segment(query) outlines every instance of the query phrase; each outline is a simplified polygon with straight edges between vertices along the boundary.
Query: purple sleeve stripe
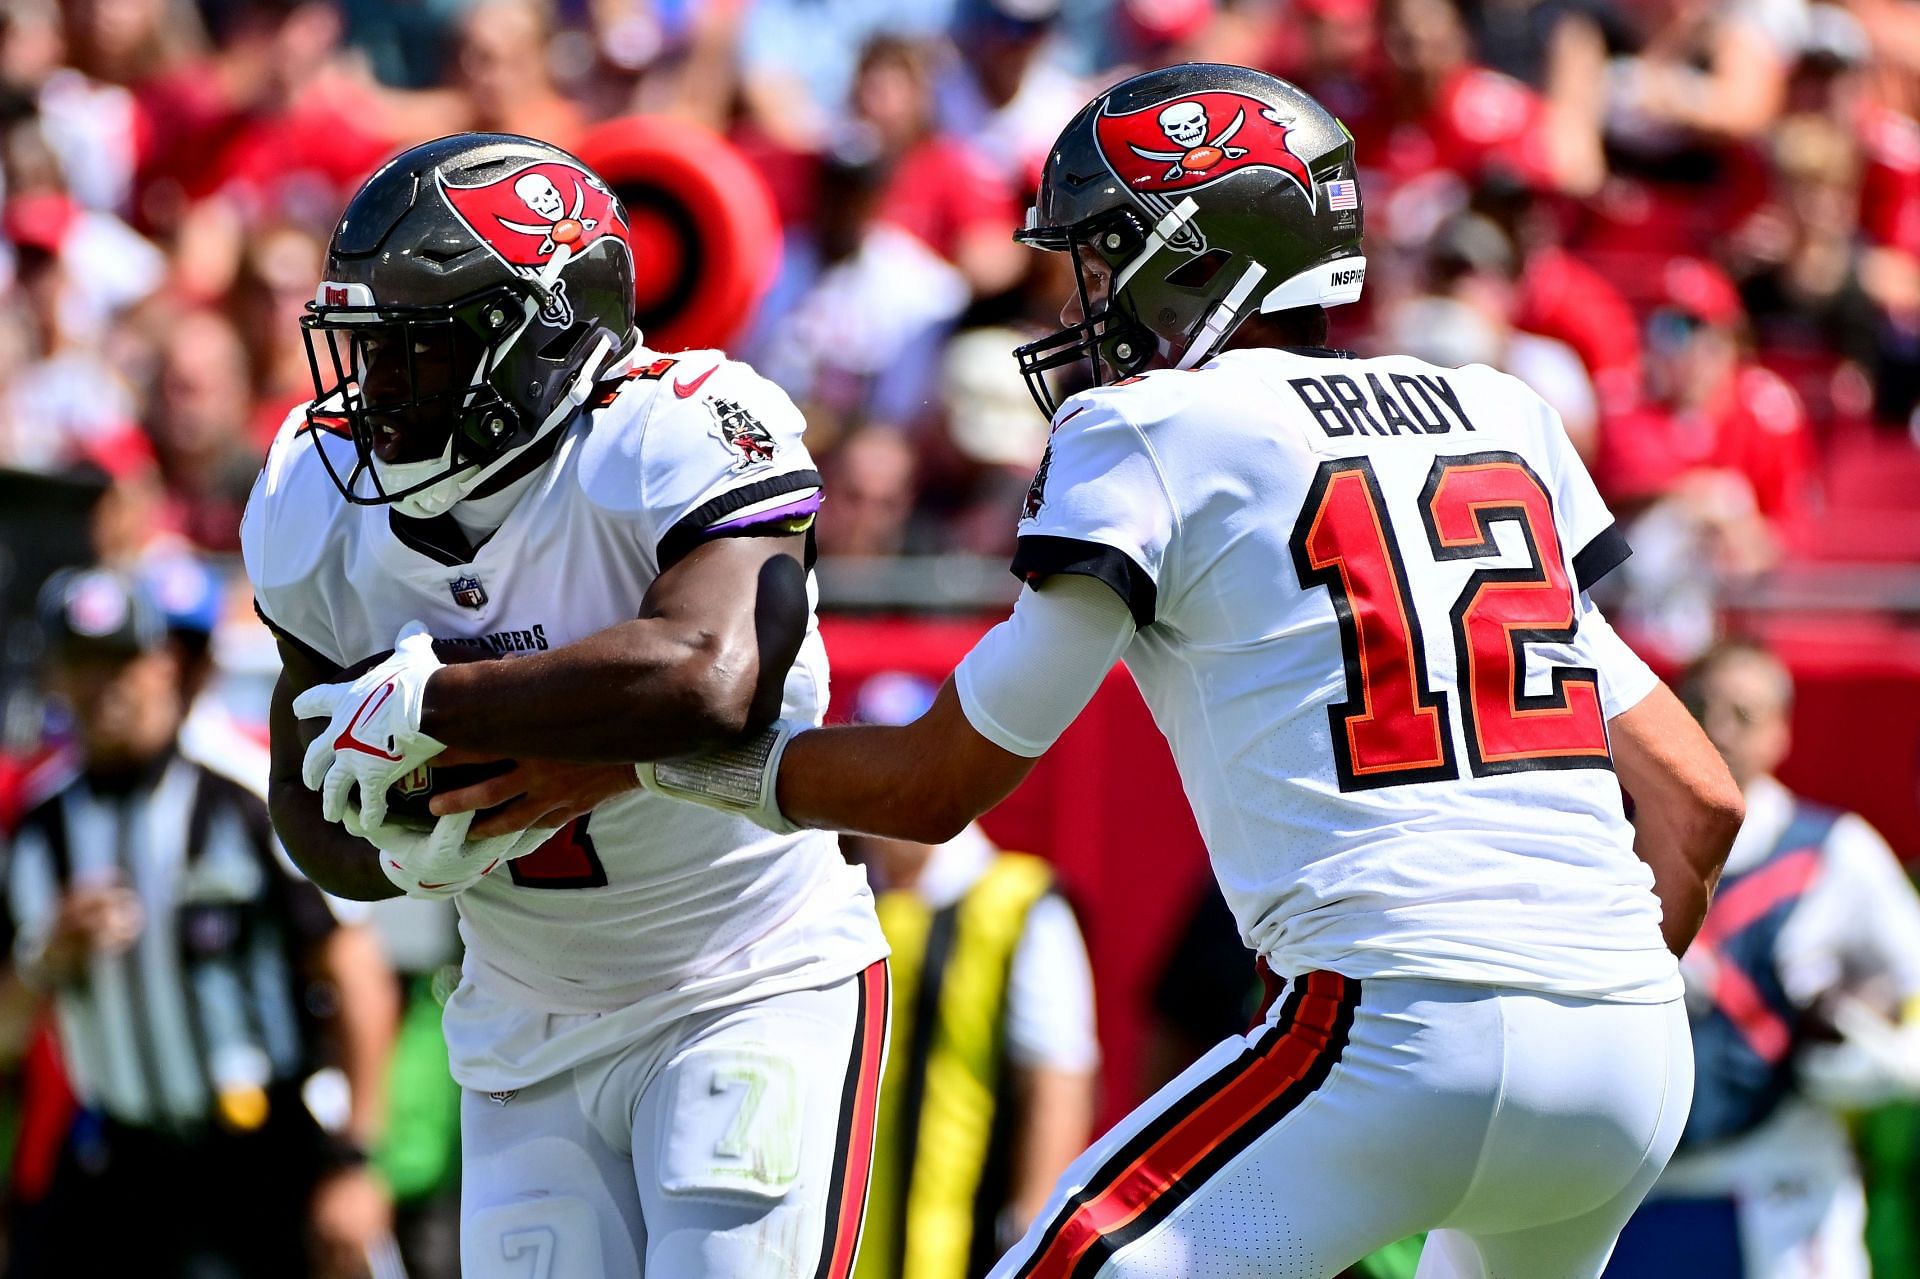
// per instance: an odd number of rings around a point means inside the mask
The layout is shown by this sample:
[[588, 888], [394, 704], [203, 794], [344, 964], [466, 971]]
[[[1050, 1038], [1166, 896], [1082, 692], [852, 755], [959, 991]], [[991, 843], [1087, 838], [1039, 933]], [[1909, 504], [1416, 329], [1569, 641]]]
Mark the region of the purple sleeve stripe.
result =
[[740, 516], [708, 527], [706, 532], [723, 532], [765, 523], [788, 521], [816, 514], [822, 505], [822, 494], [818, 489], [806, 496], [789, 503], [776, 507]]

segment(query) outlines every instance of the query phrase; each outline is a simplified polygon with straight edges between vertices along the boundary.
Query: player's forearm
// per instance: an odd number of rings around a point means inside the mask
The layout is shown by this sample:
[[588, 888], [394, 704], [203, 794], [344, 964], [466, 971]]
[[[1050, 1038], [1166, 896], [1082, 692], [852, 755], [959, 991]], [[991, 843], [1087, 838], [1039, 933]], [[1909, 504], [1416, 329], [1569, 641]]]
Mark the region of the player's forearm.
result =
[[312, 882], [326, 892], [343, 899], [369, 901], [401, 896], [399, 889], [388, 880], [378, 865], [378, 851], [370, 844], [347, 833], [341, 826], [326, 821], [321, 813], [319, 796], [296, 779], [274, 778], [269, 789], [269, 808], [274, 826], [290, 858]]
[[1622, 784], [1635, 801], [1635, 852], [1651, 869], [1663, 911], [1662, 935], [1675, 955], [1683, 954], [1702, 922], [1721, 868], [1745, 814], [1742, 795], [1699, 727], [1667, 688], [1661, 685], [1638, 704], [1609, 722], [1615, 764]]
[[788, 818], [802, 825], [940, 845], [953, 837], [984, 809], [976, 808], [943, 775], [942, 761], [927, 756], [909, 727], [851, 726], [806, 732], [794, 737], [781, 763], [777, 792], [781, 809]]
[[449, 746], [499, 757], [534, 756], [588, 762], [635, 762], [685, 754], [719, 745], [768, 722], [779, 712], [779, 681], [764, 689], [754, 635], [720, 634], [659, 618], [627, 622], [547, 653], [506, 662], [444, 667], [427, 684], [421, 729]]
[[1053, 1067], [1015, 1067], [1014, 1090], [1021, 1115], [1014, 1134], [1005, 1223], [1015, 1238], [1027, 1229], [1044, 1208], [1060, 1175], [1091, 1140], [1097, 1096], [1097, 1077], [1093, 1071], [1064, 1070]]
[[900, 727], [856, 726], [825, 729], [798, 734], [787, 747], [776, 784], [780, 809], [791, 821], [814, 827], [851, 831], [928, 844], [944, 843], [1005, 798], [1030, 771], [1035, 761], [1006, 752], [978, 735], [965, 720], [952, 680], [945, 682], [929, 711], [913, 723]]

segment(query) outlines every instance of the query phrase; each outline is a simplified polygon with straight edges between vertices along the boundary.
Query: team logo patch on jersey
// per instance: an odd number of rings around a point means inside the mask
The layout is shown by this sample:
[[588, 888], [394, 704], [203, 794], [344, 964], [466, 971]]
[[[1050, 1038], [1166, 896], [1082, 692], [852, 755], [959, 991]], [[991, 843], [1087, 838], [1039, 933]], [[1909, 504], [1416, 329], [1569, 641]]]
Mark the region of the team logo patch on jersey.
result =
[[1044, 490], [1047, 482], [1051, 459], [1051, 445], [1049, 444], [1045, 451], [1027, 492], [1022, 506], [1021, 521], [1030, 520], [1037, 517], [1044, 504], [1045, 498]]
[[1229, 91], [1207, 91], [1164, 101], [1130, 112], [1112, 114], [1108, 105], [1096, 120], [1096, 137], [1110, 167], [1133, 191], [1160, 194], [1194, 189], [1249, 167], [1266, 166], [1288, 175], [1312, 206], [1316, 196], [1306, 165], [1287, 145], [1293, 120], [1255, 97]]
[[726, 445], [740, 455], [732, 467], [739, 472], [774, 460], [776, 445], [773, 436], [761, 422], [737, 402], [715, 396], [706, 401], [715, 418], [714, 434]]
[[476, 610], [485, 606], [489, 598], [484, 586], [477, 577], [470, 573], [456, 578], [449, 583], [449, 589], [454, 602], [462, 607]]
[[455, 186], [440, 178], [440, 188], [450, 208], [489, 249], [511, 267], [542, 284], [550, 296], [540, 315], [550, 326], [567, 327], [574, 317], [559, 273], [570, 258], [609, 238], [630, 254], [631, 248], [625, 214], [604, 184], [582, 168], [552, 161], [538, 162], [494, 180], [474, 186]]

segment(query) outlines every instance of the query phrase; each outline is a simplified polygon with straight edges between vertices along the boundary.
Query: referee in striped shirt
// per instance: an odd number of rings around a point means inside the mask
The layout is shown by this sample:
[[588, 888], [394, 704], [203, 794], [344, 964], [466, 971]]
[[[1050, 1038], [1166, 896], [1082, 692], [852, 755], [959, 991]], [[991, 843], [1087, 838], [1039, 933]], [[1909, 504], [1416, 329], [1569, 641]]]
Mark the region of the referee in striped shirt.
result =
[[[52, 994], [66, 1067], [82, 1107], [45, 1206], [13, 1257], [13, 1274], [264, 1277], [365, 1275], [390, 1227], [388, 1203], [355, 1139], [369, 1138], [388, 1028], [341, 1003], [392, 984], [377, 951], [358, 930], [339, 927], [323, 897], [277, 858], [264, 802], [252, 791], [178, 753], [183, 697], [178, 659], [152, 600], [115, 574], [95, 570], [57, 575], [40, 596], [50, 688], [71, 710], [77, 751], [74, 772], [33, 806], [16, 831], [6, 878], [13, 959], [23, 980]], [[331, 1043], [362, 1105], [335, 1107], [357, 1119], [332, 1133], [316, 1122], [307, 1094]]]

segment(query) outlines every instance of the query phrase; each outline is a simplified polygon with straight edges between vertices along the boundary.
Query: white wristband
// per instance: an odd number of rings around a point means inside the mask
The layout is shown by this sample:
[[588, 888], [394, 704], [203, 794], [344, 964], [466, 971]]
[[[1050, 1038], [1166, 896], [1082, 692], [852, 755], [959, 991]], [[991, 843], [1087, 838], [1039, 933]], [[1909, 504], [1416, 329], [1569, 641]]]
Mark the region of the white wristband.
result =
[[742, 816], [775, 833], [791, 833], [803, 829], [780, 813], [775, 790], [781, 758], [792, 736], [807, 726], [781, 719], [755, 737], [738, 744], [702, 754], [636, 764], [636, 776], [648, 791]]

